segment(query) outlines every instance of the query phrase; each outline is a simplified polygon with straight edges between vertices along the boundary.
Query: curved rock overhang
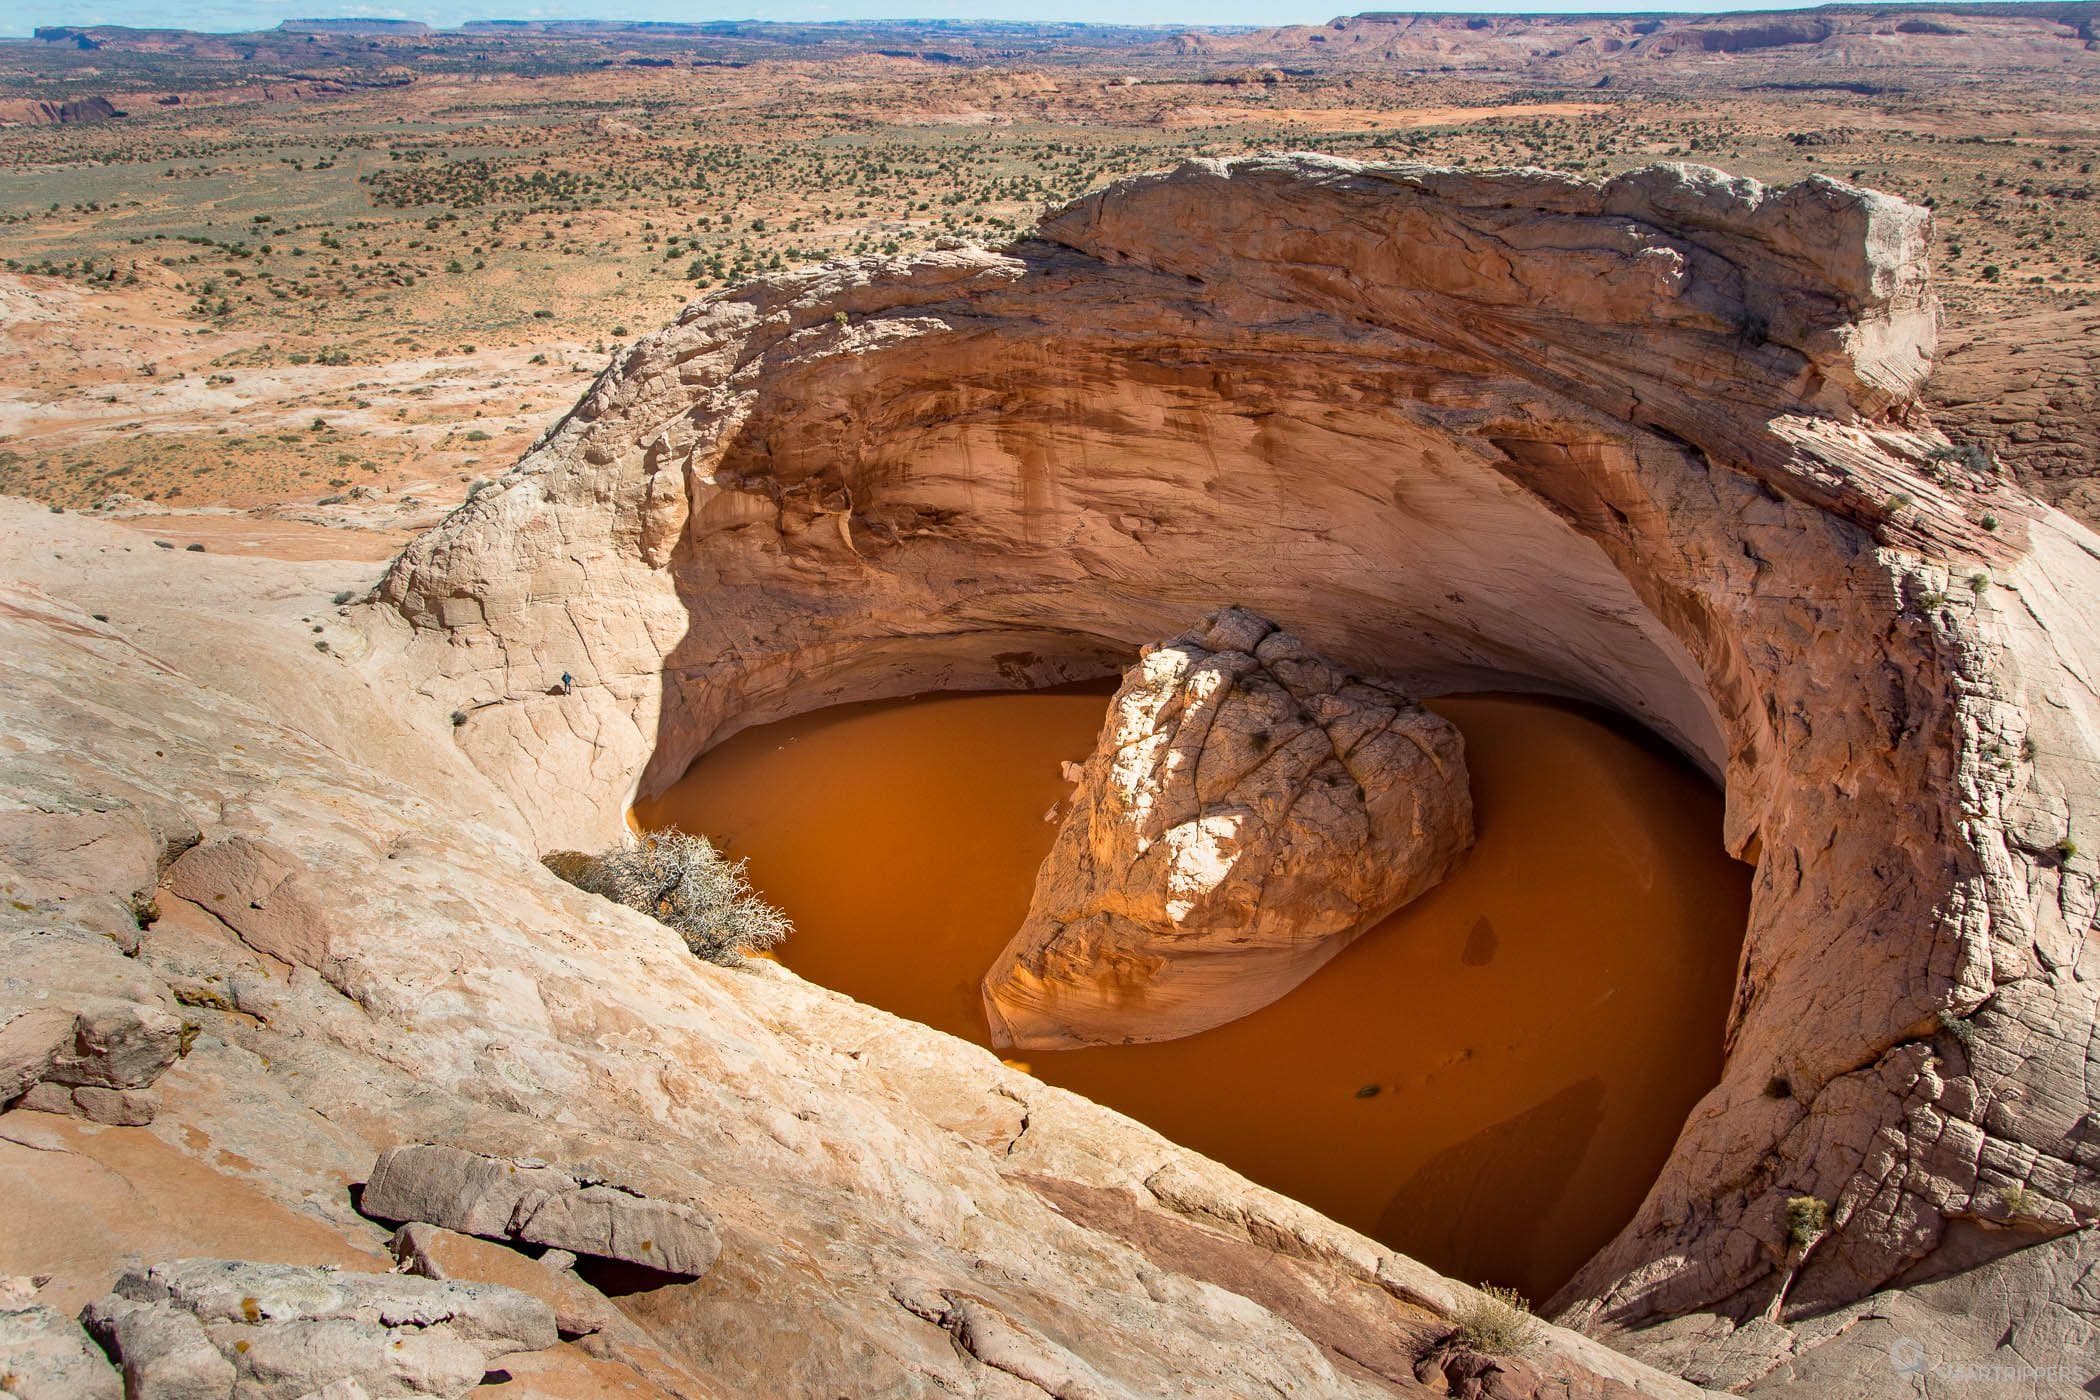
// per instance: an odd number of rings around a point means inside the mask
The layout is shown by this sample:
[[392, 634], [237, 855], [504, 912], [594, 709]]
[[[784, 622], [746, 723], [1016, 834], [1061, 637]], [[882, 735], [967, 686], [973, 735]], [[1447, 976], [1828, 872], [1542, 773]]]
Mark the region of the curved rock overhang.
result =
[[[1697, 167], [1659, 166], [1597, 185], [1534, 171], [1481, 174], [1282, 156], [1187, 166], [1082, 199], [1016, 246], [837, 264], [705, 298], [624, 354], [516, 469], [403, 554], [384, 584], [432, 692], [461, 709], [460, 741], [550, 847], [607, 840], [636, 791], [660, 787], [735, 728], [849, 698], [1109, 674], [1138, 646], [1227, 601], [1273, 616], [1335, 660], [1418, 690], [1531, 687], [1606, 703], [1667, 736], [1725, 783], [1728, 849], [1759, 865], [1722, 1082], [1697, 1108], [1643, 1209], [1560, 1300], [1599, 1327], [1708, 1307], [1755, 1314], [1783, 1287], [1799, 1307], [1857, 1297], [1904, 1275], [2012, 1180], [2051, 1230], [2093, 1210], [2095, 1143], [2080, 1137], [2094, 994], [2079, 979], [2093, 884], [2048, 847], [2093, 804], [2088, 779], [2048, 780], [2057, 757], [2030, 742], [2021, 678], [2078, 671], [1967, 582], [2033, 575], [2027, 544], [2064, 528], [1989, 469], [1969, 466], [1914, 411], [1934, 333], [1924, 210], [1821, 178], [1778, 190]], [[1808, 1194], [1831, 1203], [1832, 1230], [1803, 1256], [1789, 1249], [1784, 1202]], [[2069, 697], [2062, 764], [2085, 762], [2091, 695]], [[2014, 1115], [1992, 1096], [2015, 1081], [2053, 1107]], [[565, 670], [580, 679], [573, 697], [546, 693]]]

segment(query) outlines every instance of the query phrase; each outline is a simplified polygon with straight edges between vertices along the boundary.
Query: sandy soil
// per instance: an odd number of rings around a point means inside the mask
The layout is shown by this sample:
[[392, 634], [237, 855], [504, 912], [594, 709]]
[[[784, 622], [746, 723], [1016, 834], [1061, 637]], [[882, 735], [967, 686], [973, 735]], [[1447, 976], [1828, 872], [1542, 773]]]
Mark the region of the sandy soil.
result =
[[[1423, 27], [1418, 58], [1332, 52], [1358, 30], [1381, 45], [1402, 40], [1375, 23], [1061, 52], [976, 64], [850, 50], [827, 58], [758, 44], [751, 61], [729, 68], [705, 44], [649, 67], [614, 58], [570, 71], [515, 71], [520, 53], [492, 43], [470, 77], [450, 50], [440, 72], [352, 43], [327, 51], [333, 76], [259, 80], [221, 40], [151, 40], [186, 57], [158, 92], [140, 78], [117, 95], [130, 116], [100, 125], [13, 127], [0, 140], [0, 492], [131, 517], [179, 545], [314, 557], [377, 558], [517, 457], [627, 341], [666, 321], [690, 298], [764, 272], [844, 254], [901, 252], [949, 239], [996, 244], [1026, 231], [1040, 212], [1106, 180], [1190, 158], [1296, 147], [1379, 159], [1556, 167], [1596, 178], [1655, 160], [1694, 159], [1773, 182], [1823, 172], [1934, 204], [1939, 232], [1936, 268], [1966, 382], [1993, 383], [1997, 357], [2047, 381], [2088, 372], [2081, 318], [2100, 295], [2100, 93], [2068, 49], [2036, 68], [2033, 25], [1962, 45], [1847, 37], [1842, 83], [1810, 52], [1611, 59], [1633, 30], [1601, 19], [1588, 49], [1566, 27], [1499, 19], [1483, 28]], [[2075, 392], [2021, 396], [2010, 419], [1965, 404], [1941, 415], [2083, 510], [2100, 457]], [[0, 101], [91, 91], [94, 69], [39, 46], [0, 46]]]

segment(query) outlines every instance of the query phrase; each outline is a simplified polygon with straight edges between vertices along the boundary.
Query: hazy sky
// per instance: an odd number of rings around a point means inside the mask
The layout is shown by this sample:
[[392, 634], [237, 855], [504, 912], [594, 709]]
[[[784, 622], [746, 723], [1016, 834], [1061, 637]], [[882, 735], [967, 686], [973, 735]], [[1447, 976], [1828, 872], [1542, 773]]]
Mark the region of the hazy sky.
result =
[[[1316, 23], [1356, 10], [1409, 8], [1398, 4], [1338, 4], [1331, 0], [732, 0], [708, 6], [665, 0], [397, 0], [167, 0], [15, 0], [0, 7], [0, 35], [26, 35], [37, 25], [102, 23], [228, 32], [267, 28], [286, 18], [372, 16], [416, 19], [444, 25], [480, 18], [614, 18], [667, 20], [762, 19], [807, 21], [890, 18], [944, 18], [1053, 19], [1134, 24], [1255, 24]], [[1680, 0], [1676, 3], [1635, 0], [1589, 3], [1584, 0], [1452, 0], [1416, 8], [1445, 11], [1582, 11], [1772, 9], [1792, 6], [1753, 0]]]

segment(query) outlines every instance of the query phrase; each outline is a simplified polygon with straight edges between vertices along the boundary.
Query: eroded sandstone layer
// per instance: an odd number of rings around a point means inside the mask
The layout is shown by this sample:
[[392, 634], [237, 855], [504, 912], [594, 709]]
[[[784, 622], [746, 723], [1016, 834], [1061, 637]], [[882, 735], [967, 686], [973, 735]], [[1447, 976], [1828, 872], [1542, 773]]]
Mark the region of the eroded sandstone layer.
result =
[[1032, 1049], [1173, 1039], [1234, 1020], [1287, 993], [1375, 923], [1442, 880], [1472, 842], [1472, 809], [1461, 738], [1455, 726], [1386, 686], [1342, 672], [1266, 619], [1230, 606], [1146, 652], [1125, 674], [1036, 881], [1027, 920], [984, 977], [983, 998], [994, 1045]]
[[[1559, 1301], [1567, 1315], [1719, 1377], [1779, 1383], [1816, 1357], [1886, 1379], [1885, 1319], [1958, 1330], [1968, 1348], [2092, 1349], [2088, 1222], [2096, 1208], [2094, 870], [2085, 840], [2096, 827], [2093, 537], [1946, 445], [1916, 406], [1934, 346], [1925, 210], [1820, 177], [1780, 190], [1695, 167], [1659, 166], [1596, 184], [1535, 171], [1478, 174], [1302, 157], [1190, 165], [1078, 201], [1016, 247], [855, 262], [775, 277], [700, 303], [625, 354], [515, 471], [402, 556], [384, 586], [421, 692], [461, 717], [458, 746], [544, 846], [588, 845], [616, 834], [625, 805], [737, 726], [845, 698], [1103, 675], [1222, 595], [1276, 619], [1339, 664], [1412, 689], [1530, 686], [1609, 704], [1676, 742], [1726, 785], [1728, 847], [1759, 869], [1722, 1081], [1697, 1109], [1640, 1214]], [[1805, 1250], [1789, 1241], [1788, 1201], [1823, 1200], [1831, 1224]], [[1954, 1305], [1924, 1279], [1998, 1280]], [[1845, 1325], [1785, 1328], [1819, 1310]]]

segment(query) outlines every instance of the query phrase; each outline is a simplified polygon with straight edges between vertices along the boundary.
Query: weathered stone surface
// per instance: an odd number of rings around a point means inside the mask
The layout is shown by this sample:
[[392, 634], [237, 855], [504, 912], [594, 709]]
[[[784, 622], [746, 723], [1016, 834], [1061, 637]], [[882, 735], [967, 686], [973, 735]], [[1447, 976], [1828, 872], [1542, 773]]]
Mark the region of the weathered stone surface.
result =
[[333, 922], [323, 900], [317, 897], [301, 860], [269, 841], [241, 834], [194, 845], [171, 865], [164, 876], [167, 890], [204, 908], [252, 948], [289, 965], [316, 966], [329, 956]]
[[152, 1084], [182, 1053], [182, 1023], [178, 1017], [156, 1006], [105, 999], [84, 1000], [75, 1014], [69, 1044], [61, 1049], [46, 1077], [65, 1085], [134, 1090]]
[[557, 1339], [553, 1311], [541, 1300], [500, 1285], [439, 1281], [416, 1276], [362, 1274], [241, 1261], [190, 1259], [125, 1274], [113, 1293], [88, 1305], [83, 1320], [124, 1370], [128, 1394], [147, 1400], [213, 1400], [235, 1396], [269, 1400], [296, 1400], [348, 1379], [371, 1398], [417, 1395], [458, 1396], [475, 1387], [502, 1356], [554, 1346]]
[[509, 1238], [600, 1258], [616, 1259], [691, 1278], [705, 1274], [720, 1253], [720, 1241], [707, 1214], [687, 1204], [657, 1200], [538, 1163], [491, 1157], [441, 1145], [409, 1144], [389, 1149], [377, 1159], [360, 1204], [366, 1214], [389, 1221], [434, 1223], [463, 1233], [498, 1239]]
[[73, 1036], [74, 1016], [54, 1009], [22, 1010], [0, 1026], [0, 1104], [13, 1102], [28, 1092], [48, 1075]]
[[2100, 410], [2100, 310], [2084, 305], [2060, 309], [1973, 318], [1949, 339], [1926, 393], [1935, 420], [1958, 442], [1995, 452], [2035, 494], [2090, 526], [2100, 523], [2100, 439], [2090, 429]]
[[[63, 1006], [17, 1004], [15, 1014], [0, 1024], [0, 1107], [43, 1088], [60, 1111], [75, 1111], [109, 1122], [150, 1121], [152, 1099], [144, 1091], [185, 1051], [182, 1020], [159, 1006], [59, 987], [41, 987], [31, 994], [27, 978], [17, 982], [25, 999], [38, 993], [43, 1001], [62, 1000]], [[0, 984], [0, 1014], [5, 1014], [4, 1000], [13, 989]]]
[[116, 1400], [124, 1393], [120, 1377], [75, 1321], [51, 1307], [0, 1289], [0, 1392], [20, 1400]]
[[141, 1126], [151, 1122], [158, 1110], [159, 1099], [151, 1090], [106, 1088], [95, 1086], [70, 1087], [52, 1080], [43, 1080], [17, 1099], [17, 1106], [37, 1111], [74, 1115], [111, 1126]]
[[220, 1353], [197, 1318], [183, 1311], [112, 1295], [89, 1304], [82, 1312], [82, 1323], [121, 1368], [127, 1400], [219, 1400], [231, 1394], [238, 1375], [234, 1363]]
[[360, 1209], [379, 1220], [434, 1223], [456, 1231], [491, 1238], [512, 1236], [518, 1221], [549, 1196], [578, 1189], [574, 1177], [544, 1164], [491, 1156], [436, 1144], [406, 1144], [387, 1149], [376, 1159], [360, 1200]]
[[431, 1225], [419, 1223], [403, 1226], [390, 1241], [390, 1250], [404, 1269], [425, 1278], [502, 1284], [541, 1299], [553, 1310], [559, 1332], [579, 1336], [604, 1329], [618, 1315], [603, 1296], [566, 1270], [552, 1267], [519, 1251]]
[[159, 1098], [149, 1089], [124, 1089], [86, 1085], [73, 1088], [71, 1095], [76, 1110], [82, 1116], [95, 1122], [113, 1126], [141, 1126], [152, 1122], [158, 1110]]
[[684, 1204], [653, 1200], [606, 1185], [588, 1185], [547, 1198], [517, 1223], [518, 1238], [582, 1255], [623, 1260], [685, 1277], [699, 1277], [712, 1267], [721, 1248], [713, 1227], [703, 1214]]
[[995, 1044], [1033, 1048], [1165, 1040], [1223, 1024], [1282, 996], [1369, 927], [1443, 878], [1472, 843], [1472, 812], [1461, 738], [1455, 727], [1393, 690], [1330, 666], [1268, 620], [1229, 607], [1147, 652], [1124, 676], [1093, 754], [1082, 765], [1054, 847], [1039, 871], [1027, 920], [985, 976], [982, 995]]
[[555, 1250], [535, 1259], [513, 1248], [419, 1222], [401, 1227], [389, 1247], [403, 1268], [424, 1277], [501, 1284], [542, 1299], [553, 1309], [558, 1331], [588, 1355], [624, 1366], [680, 1400], [712, 1400], [716, 1389], [702, 1381], [624, 1314], [607, 1297], [569, 1270], [575, 1259]]
[[[197, 836], [178, 801], [116, 771], [83, 788], [48, 751], [18, 753], [0, 801], [0, 937], [0, 1110], [46, 1082], [69, 1106], [74, 1089], [141, 1091], [155, 1082], [186, 1049], [183, 1019], [163, 985], [131, 959], [162, 864]], [[66, 629], [72, 622], [39, 597], [0, 598], [22, 624]], [[145, 1100], [136, 1100], [121, 1115], [134, 1116]]]

